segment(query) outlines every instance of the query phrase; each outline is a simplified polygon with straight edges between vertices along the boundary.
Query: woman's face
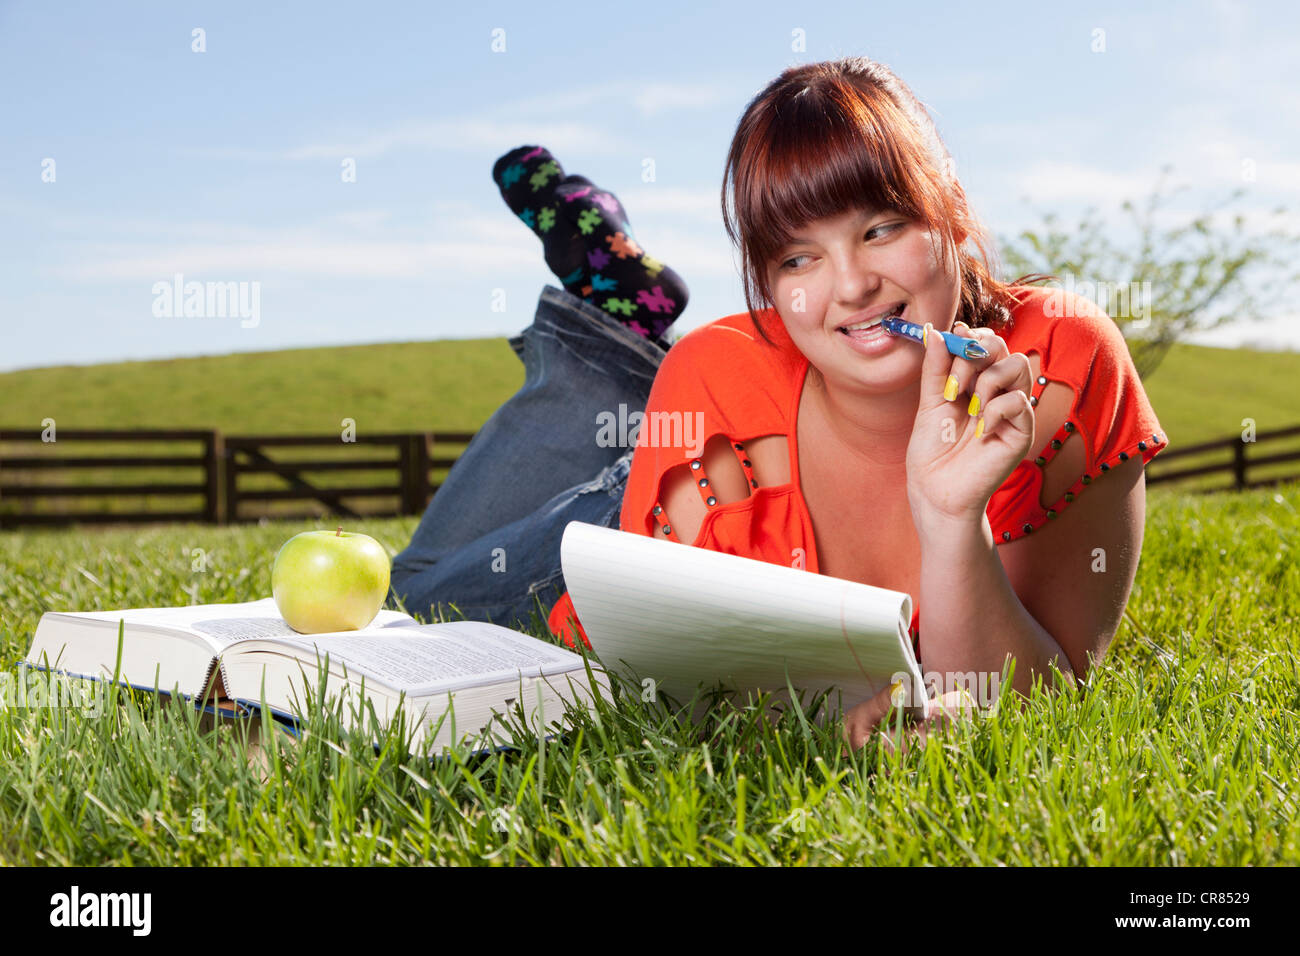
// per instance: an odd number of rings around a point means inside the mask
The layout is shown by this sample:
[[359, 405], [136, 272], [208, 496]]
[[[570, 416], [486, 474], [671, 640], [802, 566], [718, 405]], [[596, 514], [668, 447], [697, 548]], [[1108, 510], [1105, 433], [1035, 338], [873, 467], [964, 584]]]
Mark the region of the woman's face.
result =
[[882, 331], [847, 333], [844, 326], [856, 325], [905, 306], [901, 317], [922, 327], [927, 321], [938, 331], [950, 331], [960, 300], [960, 281], [955, 261], [941, 262], [942, 248], [933, 251], [926, 225], [896, 213], [853, 210], [838, 216], [812, 222], [796, 233], [796, 240], [782, 248], [768, 270], [776, 308], [793, 342], [830, 384], [873, 392], [889, 392], [917, 382], [925, 351], [902, 337], [888, 336]]

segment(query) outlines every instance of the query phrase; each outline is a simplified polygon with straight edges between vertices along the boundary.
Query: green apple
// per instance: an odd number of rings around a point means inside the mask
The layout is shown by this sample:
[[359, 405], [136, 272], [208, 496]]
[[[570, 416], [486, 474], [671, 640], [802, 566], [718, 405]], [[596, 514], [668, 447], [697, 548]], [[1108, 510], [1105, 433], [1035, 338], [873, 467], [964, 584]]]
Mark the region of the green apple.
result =
[[289, 539], [277, 553], [272, 572], [273, 598], [283, 618], [296, 632], [308, 634], [362, 629], [374, 619], [386, 600], [390, 582], [390, 560], [386, 550], [374, 539], [361, 533], [344, 533], [341, 527], [337, 531], [319, 530], [300, 533]]

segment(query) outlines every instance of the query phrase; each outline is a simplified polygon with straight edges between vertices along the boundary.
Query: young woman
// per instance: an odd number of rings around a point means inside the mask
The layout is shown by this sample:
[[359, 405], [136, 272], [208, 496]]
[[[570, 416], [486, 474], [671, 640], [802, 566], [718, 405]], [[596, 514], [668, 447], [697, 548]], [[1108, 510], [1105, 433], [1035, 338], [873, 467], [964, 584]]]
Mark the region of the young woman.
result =
[[[748, 104], [731, 144], [723, 184], [723, 220], [741, 251], [747, 309], [684, 335], [659, 362], [654, 333], [608, 319], [615, 313], [544, 290], [534, 333], [565, 341], [579, 378], [564, 395], [531, 368], [523, 390], [495, 416], [471, 449], [451, 502], [439, 491], [412, 544], [394, 564], [394, 591], [414, 590], [419, 604], [478, 597], [484, 604], [461, 611], [511, 611], [488, 571], [493, 546], [523, 561], [528, 598], [562, 588], [557, 545], [564, 523], [574, 518], [907, 592], [916, 604], [911, 630], [923, 671], [950, 675], [933, 702], [955, 704], [962, 674], [997, 679], [1008, 656], [1017, 660], [1013, 687], [1025, 693], [1038, 674], [1050, 685], [1052, 665], [1082, 681], [1117, 629], [1136, 572], [1144, 523], [1143, 465], [1167, 444], [1116, 325], [1092, 303], [1054, 290], [994, 280], [985, 236], [953, 174], [952, 162], [923, 106], [889, 69], [862, 57], [789, 68]], [[703, 450], [656, 441], [627, 452], [593, 447], [595, 411], [639, 407], [648, 373], [658, 365], [643, 410], [704, 420]], [[845, 715], [846, 738], [856, 749], [891, 708], [888, 690]], [[443, 541], [429, 515], [465, 507], [479, 537]], [[881, 316], [898, 313], [928, 330], [924, 346], [870, 328]], [[989, 352], [979, 360], [952, 357], [934, 331], [971, 337]], [[566, 595], [552, 609], [549, 624], [569, 642], [582, 631]], [[534, 492], [532, 499], [499, 498], [495, 481]], [[540, 413], [530, 420], [511, 404], [530, 394]], [[604, 277], [589, 268], [577, 281], [598, 290]], [[623, 392], [587, 390], [617, 378]], [[577, 329], [577, 340], [550, 329], [557, 324]], [[437, 567], [470, 563], [446, 578]], [[559, 468], [549, 486], [538, 471]]]

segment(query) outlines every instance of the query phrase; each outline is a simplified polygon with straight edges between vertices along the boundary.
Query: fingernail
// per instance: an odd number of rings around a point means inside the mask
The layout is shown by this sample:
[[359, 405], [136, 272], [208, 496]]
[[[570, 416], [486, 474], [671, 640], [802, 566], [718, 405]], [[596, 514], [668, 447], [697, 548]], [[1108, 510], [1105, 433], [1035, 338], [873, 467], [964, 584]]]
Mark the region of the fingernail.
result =
[[976, 428], [974, 434], [977, 439], [982, 436], [985, 422], [982, 415], [977, 422]]
[[946, 400], [951, 401], [955, 400], [958, 394], [959, 383], [955, 376], [950, 374], [947, 380], [943, 393]]
[[923, 329], [923, 344], [928, 345], [928, 333], [931, 328], [931, 323], [926, 323]]
[[972, 395], [972, 398], [968, 410], [968, 414], [972, 416], [976, 415], [978, 413], [980, 405], [980, 400], [978, 394]]

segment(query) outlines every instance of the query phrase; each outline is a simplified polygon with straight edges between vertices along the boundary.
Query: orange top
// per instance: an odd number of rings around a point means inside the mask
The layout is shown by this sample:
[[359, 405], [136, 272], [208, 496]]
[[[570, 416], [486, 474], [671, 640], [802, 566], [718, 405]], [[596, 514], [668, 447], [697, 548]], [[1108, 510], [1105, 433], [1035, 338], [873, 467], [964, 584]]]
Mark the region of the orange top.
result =
[[[803, 553], [806, 570], [818, 573], [813, 524], [799, 487], [796, 420], [808, 362], [789, 338], [779, 317], [770, 309], [760, 315], [776, 347], [758, 337], [747, 312], [724, 317], [690, 332], [670, 347], [653, 382], [619, 517], [621, 530], [679, 541], [659, 503], [660, 483], [665, 472], [688, 461], [699, 478], [707, 478], [701, 460], [689, 456], [715, 434], [727, 435], [753, 490], [748, 498], [722, 504], [710, 497], [706, 481], [699, 491], [708, 508], [693, 545], [788, 566], [793, 555]], [[1034, 406], [1048, 381], [1064, 383], [1075, 395], [1062, 429], [1045, 441], [1034, 459], [1021, 461], [991, 498], [986, 511], [997, 544], [1017, 540], [1058, 515], [1094, 478], [1135, 454], [1145, 463], [1168, 445], [1117, 325], [1091, 301], [1047, 287], [1015, 287], [1020, 303], [1011, 310], [1012, 323], [1000, 333], [1011, 353], [1038, 352], [1040, 369], [1029, 398]], [[1040, 503], [1043, 467], [1076, 429], [1086, 444], [1086, 470], [1058, 500], [1045, 509]], [[788, 435], [791, 482], [759, 488], [743, 450], [745, 440], [772, 434]], [[550, 612], [548, 626], [572, 648], [576, 617], [567, 592]], [[686, 411], [703, 413], [703, 433], [672, 436], [672, 414]], [[915, 597], [911, 633], [915, 645], [919, 637], [919, 604]], [[579, 623], [576, 630], [590, 647]]]

